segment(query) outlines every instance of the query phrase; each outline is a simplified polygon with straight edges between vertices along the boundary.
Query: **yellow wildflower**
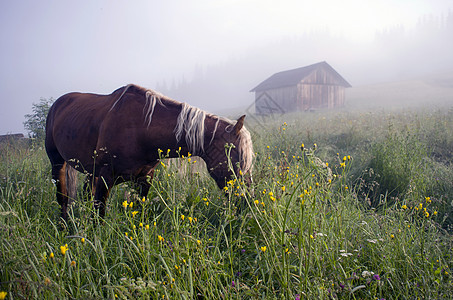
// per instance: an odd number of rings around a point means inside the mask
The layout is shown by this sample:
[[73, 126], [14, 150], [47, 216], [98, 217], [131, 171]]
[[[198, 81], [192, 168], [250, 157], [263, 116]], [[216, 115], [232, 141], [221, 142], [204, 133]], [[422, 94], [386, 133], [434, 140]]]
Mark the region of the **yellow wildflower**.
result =
[[182, 213], [181, 215], [181, 219], [184, 220], [185, 218], [185, 217]]
[[85, 238], [81, 238], [81, 242], [82, 244], [85, 243]]
[[394, 238], [396, 237], [392, 234], [391, 233], [390, 238], [394, 239], [392, 238]]
[[64, 246], [60, 246], [60, 250], [63, 255], [65, 255], [65, 254], [68, 249], [68, 245], [66, 243]]
[[268, 249], [267, 248], [266, 246], [262, 246], [261, 248], [260, 246], [260, 250], [263, 252], [264, 252]]
[[437, 215], [437, 213], [439, 212], [435, 211], [434, 210], [433, 215]]
[[197, 239], [197, 244], [200, 245], [201, 245], [202, 242], [200, 242], [202, 241]]
[[128, 203], [126, 199], [122, 204], [123, 207], [126, 208], [128, 207]]
[[75, 267], [76, 265], [76, 263], [73, 259], [73, 262], [72, 260], [70, 265], [71, 267]]
[[146, 226], [145, 224], [145, 229], [148, 230], [149, 230], [149, 224], [147, 224]]
[[259, 200], [255, 200], [254, 202], [257, 206], [259, 204]]
[[407, 209], [407, 206], [406, 205], [402, 205], [402, 209]]
[[158, 241], [160, 242], [164, 242], [164, 240], [165, 240], [162, 236], [158, 235]]
[[193, 219], [192, 217], [188, 217], [189, 222], [192, 223]]
[[52, 251], [49, 256], [50, 258], [54, 258], [54, 253]]
[[141, 221], [139, 224], [139, 227], [143, 227], [143, 223]]
[[146, 200], [146, 198], [144, 196], [142, 199], [142, 202], [145, 202]]
[[135, 217], [138, 212], [139, 211], [133, 211], [132, 214], [133, 217]]
[[7, 292], [3, 291], [1, 291], [0, 294], [0, 300], [4, 300], [6, 298], [7, 294]]
[[431, 202], [431, 198], [429, 197], [425, 197], [426, 202], [429, 203]]

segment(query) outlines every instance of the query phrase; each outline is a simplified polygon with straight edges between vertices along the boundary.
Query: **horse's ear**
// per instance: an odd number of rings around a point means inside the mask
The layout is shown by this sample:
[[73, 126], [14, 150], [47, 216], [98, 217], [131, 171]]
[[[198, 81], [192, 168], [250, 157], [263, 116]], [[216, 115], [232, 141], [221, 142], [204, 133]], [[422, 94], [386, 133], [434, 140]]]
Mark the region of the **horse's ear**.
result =
[[238, 135], [244, 124], [244, 120], [246, 116], [247, 115], [244, 115], [240, 117], [237, 121], [237, 122], [234, 127], [234, 132], [237, 136]]

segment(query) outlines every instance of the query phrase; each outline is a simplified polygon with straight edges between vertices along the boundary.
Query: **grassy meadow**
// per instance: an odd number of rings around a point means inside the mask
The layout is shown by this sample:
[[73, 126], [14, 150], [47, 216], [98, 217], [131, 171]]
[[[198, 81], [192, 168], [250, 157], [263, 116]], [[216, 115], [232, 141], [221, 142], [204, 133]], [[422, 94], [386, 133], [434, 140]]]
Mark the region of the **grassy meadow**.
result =
[[[246, 190], [241, 178], [234, 178], [228, 184], [225, 196], [203, 169], [198, 157], [186, 157], [176, 160], [162, 160], [148, 197], [140, 200], [126, 183], [117, 186], [110, 195], [105, 222], [98, 226], [92, 216], [91, 201], [77, 200], [72, 204], [67, 230], [60, 231], [58, 226], [59, 206], [55, 199], [55, 188], [51, 180], [50, 166], [42, 144], [22, 145], [18, 143], [0, 144], [0, 292], [6, 292], [6, 299], [101, 299], [344, 299], [449, 299], [453, 293], [452, 265], [453, 227], [453, 109], [444, 109], [383, 111], [348, 111], [301, 113], [274, 119], [249, 121], [248, 127], [252, 133], [256, 154], [252, 190]], [[239, 213], [235, 206], [239, 197], [245, 198]]]

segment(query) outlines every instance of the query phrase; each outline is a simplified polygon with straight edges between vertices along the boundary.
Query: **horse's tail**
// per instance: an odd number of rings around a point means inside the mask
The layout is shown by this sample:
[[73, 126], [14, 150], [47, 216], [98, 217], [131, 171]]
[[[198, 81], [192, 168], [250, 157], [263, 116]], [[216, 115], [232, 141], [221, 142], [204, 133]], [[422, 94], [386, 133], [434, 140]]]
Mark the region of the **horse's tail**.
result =
[[76, 200], [77, 194], [77, 170], [72, 167], [68, 164], [66, 163], [65, 173], [66, 179], [66, 184], [68, 200], [69, 203], [75, 200]]

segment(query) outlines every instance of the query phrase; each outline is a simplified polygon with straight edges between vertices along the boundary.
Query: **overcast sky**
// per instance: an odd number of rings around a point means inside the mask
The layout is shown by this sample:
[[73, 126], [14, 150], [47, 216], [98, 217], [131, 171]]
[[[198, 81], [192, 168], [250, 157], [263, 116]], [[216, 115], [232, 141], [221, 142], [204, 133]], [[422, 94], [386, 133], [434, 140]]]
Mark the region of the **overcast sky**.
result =
[[32, 102], [37, 103], [40, 98], [57, 98], [63, 94], [72, 91], [108, 93], [128, 83], [135, 83], [152, 89], [158, 81], [189, 76], [195, 67], [222, 63], [233, 57], [245, 55], [249, 50], [288, 37], [293, 38], [312, 31], [322, 30], [361, 43], [366, 43], [373, 39], [376, 32], [399, 24], [409, 28], [415, 25], [420, 16], [446, 14], [453, 9], [453, 1], [449, 0], [310, 0], [281, 0], [275, 1], [259, 0], [129, 1], [91, 1], [42, 0], [38, 1], [2, 0], [0, 4], [0, 63], [0, 134], [23, 132], [24, 115], [31, 112]]

